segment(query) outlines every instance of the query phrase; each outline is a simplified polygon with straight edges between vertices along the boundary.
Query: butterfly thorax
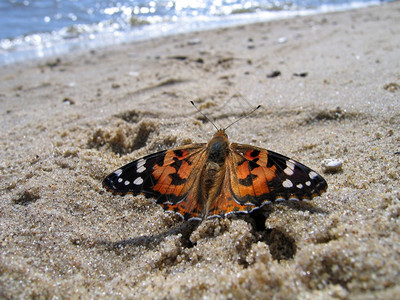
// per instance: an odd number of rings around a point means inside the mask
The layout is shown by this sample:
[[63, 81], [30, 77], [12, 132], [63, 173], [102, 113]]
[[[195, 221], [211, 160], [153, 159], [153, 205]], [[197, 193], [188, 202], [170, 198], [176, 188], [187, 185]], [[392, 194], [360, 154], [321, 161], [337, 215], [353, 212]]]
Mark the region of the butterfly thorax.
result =
[[214, 136], [208, 144], [207, 147], [208, 158], [207, 159], [208, 162], [215, 163], [221, 166], [225, 163], [226, 158], [229, 152], [229, 141], [227, 136], [225, 132], [221, 129], [214, 135]]

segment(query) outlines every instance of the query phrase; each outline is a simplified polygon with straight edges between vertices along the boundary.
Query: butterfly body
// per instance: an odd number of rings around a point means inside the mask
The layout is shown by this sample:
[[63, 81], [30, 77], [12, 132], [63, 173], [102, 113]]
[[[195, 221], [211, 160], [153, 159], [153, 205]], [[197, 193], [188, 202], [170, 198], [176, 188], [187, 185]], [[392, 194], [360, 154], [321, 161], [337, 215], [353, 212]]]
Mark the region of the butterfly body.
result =
[[327, 188], [327, 183], [319, 174], [302, 164], [280, 154], [260, 148], [244, 144], [230, 143], [224, 130], [220, 129], [207, 144], [193, 144], [155, 153], [136, 160], [116, 170], [104, 179], [103, 186], [108, 190], [118, 195], [132, 194], [136, 195], [142, 194], [148, 198], [152, 198], [167, 211], [173, 211], [185, 219], [196, 219], [200, 220], [218, 216], [222, 217], [234, 213], [248, 213], [266, 204], [281, 200], [309, 200], [323, 193]]

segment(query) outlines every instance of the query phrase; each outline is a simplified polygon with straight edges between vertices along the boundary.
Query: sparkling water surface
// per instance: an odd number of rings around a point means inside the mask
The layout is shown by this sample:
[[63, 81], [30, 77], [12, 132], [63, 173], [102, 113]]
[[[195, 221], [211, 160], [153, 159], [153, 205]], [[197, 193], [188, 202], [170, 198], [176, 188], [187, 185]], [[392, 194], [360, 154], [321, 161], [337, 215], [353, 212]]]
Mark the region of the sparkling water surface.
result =
[[207, 1], [191, 0], [160, 1], [136, 0], [107, 0], [103, 1], [89, 0], [0, 0], [0, 65], [35, 58], [61, 54], [72, 50], [94, 48], [127, 41], [131, 41], [197, 30], [208, 29], [307, 14], [355, 8], [380, 3], [375, 0], [354, 1], [346, 0], [304, 0], [282, 1], [263, 0], [259, 1], [221, 0]]

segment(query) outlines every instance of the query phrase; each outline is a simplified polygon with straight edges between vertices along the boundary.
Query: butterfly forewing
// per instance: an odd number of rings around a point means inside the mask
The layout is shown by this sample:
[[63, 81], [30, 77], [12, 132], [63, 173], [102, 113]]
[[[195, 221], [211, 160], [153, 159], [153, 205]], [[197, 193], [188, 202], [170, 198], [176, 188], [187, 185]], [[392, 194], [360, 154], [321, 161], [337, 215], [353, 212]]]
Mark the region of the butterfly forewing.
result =
[[131, 194], [136, 195], [141, 194], [156, 199], [158, 203], [168, 202], [174, 204], [183, 199], [191, 188], [190, 182], [194, 176], [192, 170], [194, 165], [198, 164], [199, 152], [203, 151], [204, 144], [194, 144], [178, 148], [159, 152], [149, 155], [134, 161], [116, 170], [105, 178], [102, 185], [108, 190], [119, 195]]
[[119, 195], [132, 194], [136, 195], [142, 193], [148, 194], [148, 196], [156, 196], [157, 193], [150, 188], [154, 185], [154, 179], [151, 172], [148, 170], [152, 170], [155, 165], [162, 165], [166, 151], [161, 151], [141, 158], [123, 166], [107, 176], [103, 182], [103, 186], [108, 190]]
[[315, 197], [320, 195], [327, 190], [327, 184], [323, 177], [313, 170], [306, 166], [300, 163], [282, 155], [268, 150], [268, 156], [269, 160], [267, 165], [272, 166], [272, 165], [276, 166], [276, 177], [271, 180], [270, 185], [274, 190], [277, 196], [277, 199], [287, 199], [310, 200]]

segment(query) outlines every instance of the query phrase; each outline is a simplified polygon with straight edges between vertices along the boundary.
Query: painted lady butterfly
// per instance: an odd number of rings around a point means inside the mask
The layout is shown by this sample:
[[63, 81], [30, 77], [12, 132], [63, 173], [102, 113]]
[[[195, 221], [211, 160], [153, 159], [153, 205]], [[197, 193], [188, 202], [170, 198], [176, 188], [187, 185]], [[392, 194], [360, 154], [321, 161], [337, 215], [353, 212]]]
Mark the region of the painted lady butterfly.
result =
[[107, 190], [119, 195], [131, 194], [135, 195], [142, 194], [146, 197], [156, 199], [156, 203], [162, 206], [164, 210], [175, 212], [186, 220], [193, 219], [201, 220], [218, 216], [222, 217], [235, 213], [248, 213], [264, 205], [275, 201], [286, 200], [310, 200], [314, 197], [321, 195], [327, 188], [327, 184], [323, 177], [304, 165], [280, 154], [260, 148], [244, 144], [230, 143], [224, 128], [218, 130], [214, 136], [207, 144], [201, 143], [187, 145], [176, 148], [155, 153], [136, 160], [116, 170], [104, 179], [103, 185]]

